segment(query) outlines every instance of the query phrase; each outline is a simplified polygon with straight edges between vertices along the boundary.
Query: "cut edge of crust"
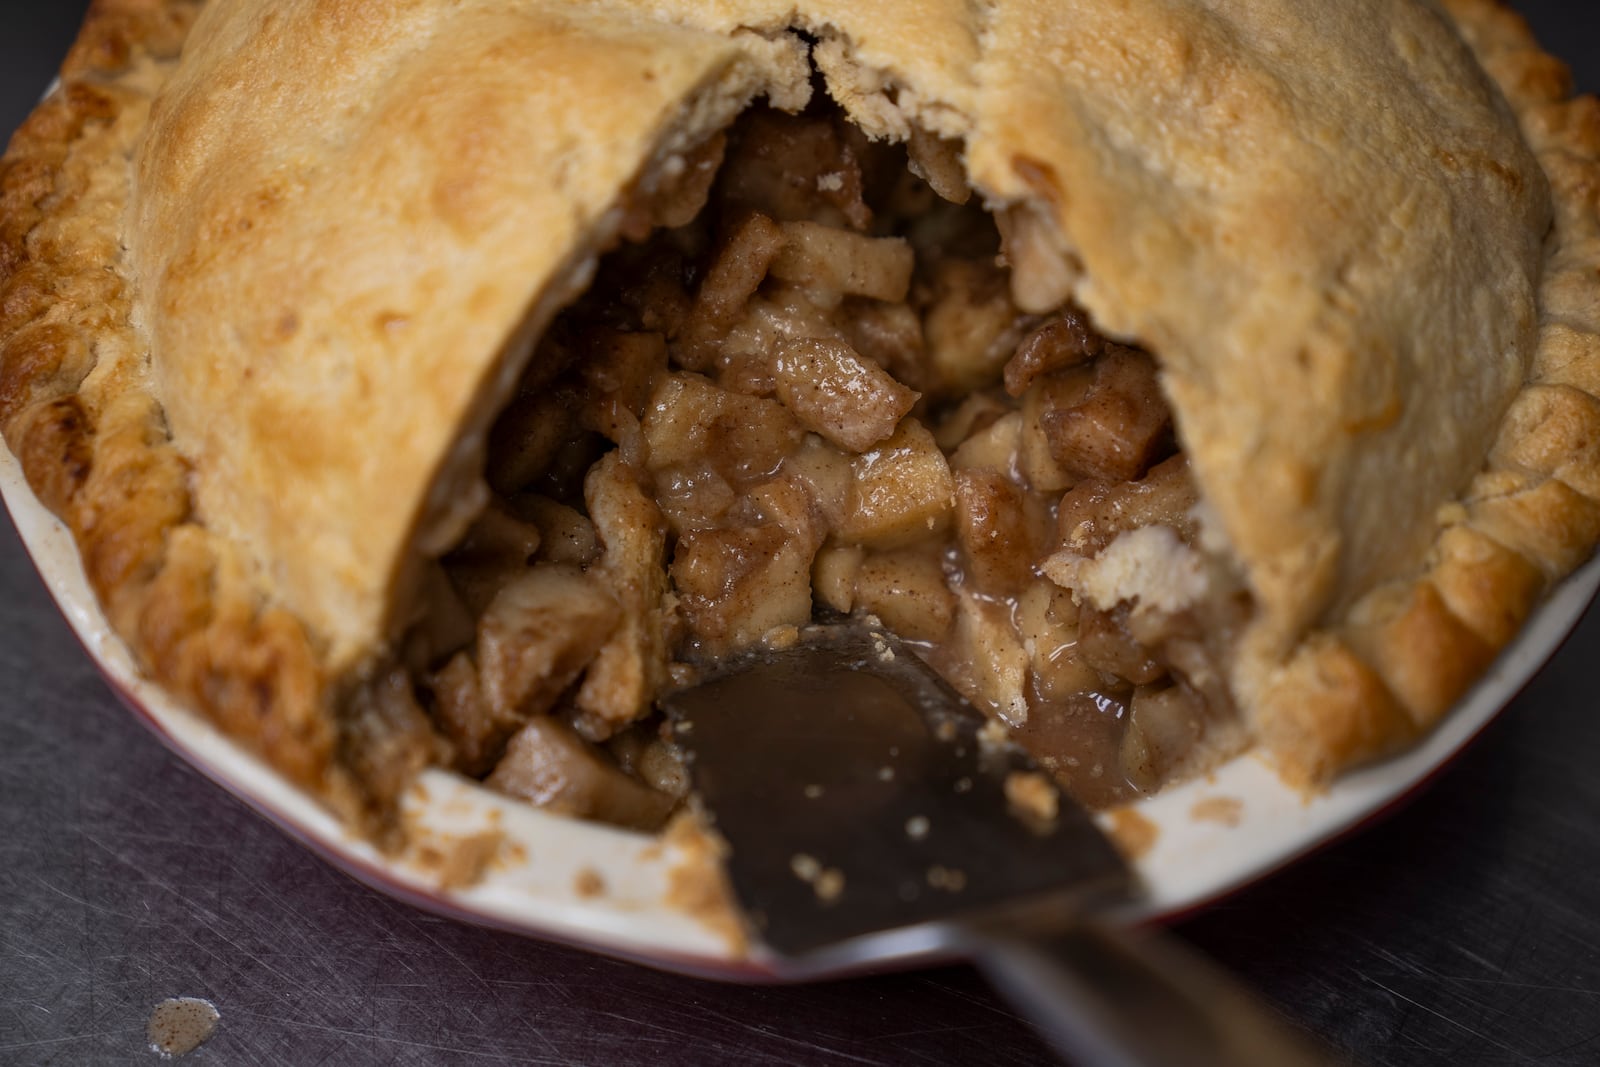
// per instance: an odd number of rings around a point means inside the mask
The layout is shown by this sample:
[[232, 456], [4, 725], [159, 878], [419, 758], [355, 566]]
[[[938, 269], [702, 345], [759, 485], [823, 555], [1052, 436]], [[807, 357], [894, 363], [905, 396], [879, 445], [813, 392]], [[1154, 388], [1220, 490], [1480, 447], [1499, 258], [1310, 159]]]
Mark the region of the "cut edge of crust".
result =
[[[192, 0], [96, 0], [62, 69], [60, 86], [18, 130], [0, 167], [0, 427], [39, 499], [71, 528], [90, 582], [110, 621], [151, 677], [347, 818], [363, 816], [359, 792], [339, 765], [333, 689], [314, 638], [287, 611], [266, 605], [227, 544], [191, 519], [188, 468], [170, 441], [159, 405], [138, 387], [146, 355], [121, 351], [133, 333], [123, 278], [103, 266], [119, 257], [112, 238], [94, 228], [110, 204], [93, 211], [89, 172], [132, 148], [130, 130], [176, 58], [199, 5]], [[1556, 215], [1540, 291], [1541, 337], [1529, 378], [1505, 419], [1484, 470], [1460, 501], [1441, 510], [1437, 538], [1419, 576], [1371, 591], [1342, 621], [1308, 636], [1286, 663], [1270, 671], [1236, 671], [1236, 688], [1254, 708], [1257, 739], [1289, 783], [1315, 789], [1349, 766], [1382, 756], [1427, 732], [1481, 676], [1551, 586], [1586, 560], [1600, 533], [1600, 100], [1573, 96], [1566, 66], [1541, 50], [1522, 19], [1496, 0], [1445, 0], [1445, 7], [1508, 101], [1551, 183]]]

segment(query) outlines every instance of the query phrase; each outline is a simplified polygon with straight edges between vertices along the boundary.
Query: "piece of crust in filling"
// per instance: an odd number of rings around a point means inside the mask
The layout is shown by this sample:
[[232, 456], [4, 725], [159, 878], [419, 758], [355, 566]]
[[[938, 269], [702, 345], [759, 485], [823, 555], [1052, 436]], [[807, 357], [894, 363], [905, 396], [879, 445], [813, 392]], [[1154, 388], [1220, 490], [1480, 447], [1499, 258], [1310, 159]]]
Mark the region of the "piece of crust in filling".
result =
[[[405, 778], [401, 770], [440, 758], [431, 729], [396, 684], [371, 688], [361, 702], [344, 701], [320, 669], [318, 648], [298, 622], [260, 597], [231, 546], [191, 519], [186, 469], [144, 384], [146, 356], [128, 319], [116, 229], [127, 194], [127, 160], [153, 96], [170, 70], [197, 5], [179, 0], [122, 0], [96, 5], [62, 71], [62, 85], [17, 133], [0, 168], [0, 422], [35, 492], [73, 530], [92, 588], [147, 673], [336, 808], [357, 817]], [[1291, 780], [1317, 782], [1429, 729], [1515, 632], [1545, 590], [1589, 555], [1600, 529], [1600, 299], [1592, 282], [1600, 227], [1600, 106], [1591, 98], [1572, 99], [1565, 68], [1539, 50], [1521, 20], [1491, 0], [1446, 0], [1446, 7], [1510, 103], [1552, 186], [1556, 213], [1540, 294], [1541, 338], [1529, 380], [1506, 419], [1483, 472], [1459, 502], [1446, 510], [1422, 574], [1371, 593], [1342, 620], [1308, 637], [1285, 668], [1252, 684], [1255, 730]], [[379, 738], [389, 747], [384, 760], [373, 759]], [[570, 525], [579, 552], [583, 528]]]

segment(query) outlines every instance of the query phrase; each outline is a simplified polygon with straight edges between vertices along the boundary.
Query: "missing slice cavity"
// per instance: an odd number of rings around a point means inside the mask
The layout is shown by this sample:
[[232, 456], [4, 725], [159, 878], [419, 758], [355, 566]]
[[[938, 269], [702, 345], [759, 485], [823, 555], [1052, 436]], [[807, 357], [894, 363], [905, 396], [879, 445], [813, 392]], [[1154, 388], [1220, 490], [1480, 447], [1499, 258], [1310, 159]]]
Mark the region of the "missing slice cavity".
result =
[[1195, 496], [1151, 356], [1102, 336], [1069, 297], [1068, 278], [1021, 209], [988, 213], [965, 186], [959, 144], [918, 129], [904, 146], [872, 141], [829, 104], [794, 115], [758, 107], [693, 151], [627, 205], [619, 236], [588, 290], [545, 333], [521, 387], [492, 430], [486, 475], [492, 498], [465, 537], [431, 571], [428, 613], [407, 637], [405, 659], [418, 714], [454, 768], [558, 811], [648, 827], [661, 823], [685, 785], [653, 710], [658, 693], [691, 682], [729, 653], [794, 632], [822, 614], [872, 616], [912, 644], [981, 710], [1012, 730], [1080, 801], [1112, 805], [1209, 766], [1243, 743], [1220, 661], [1249, 603], [1199, 543]]

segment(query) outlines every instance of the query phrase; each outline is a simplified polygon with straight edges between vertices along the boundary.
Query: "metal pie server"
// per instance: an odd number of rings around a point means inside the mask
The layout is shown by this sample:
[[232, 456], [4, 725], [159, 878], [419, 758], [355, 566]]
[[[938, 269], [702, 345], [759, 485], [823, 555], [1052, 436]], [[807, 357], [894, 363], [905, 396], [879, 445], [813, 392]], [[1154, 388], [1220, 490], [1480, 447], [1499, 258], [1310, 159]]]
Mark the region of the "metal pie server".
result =
[[696, 803], [727, 845], [726, 871], [755, 940], [779, 973], [797, 978], [921, 958], [970, 957], [1073, 1063], [1119, 1067], [1328, 1064], [1334, 1062], [1215, 968], [1167, 940], [1094, 919], [1136, 890], [1136, 878], [1087, 812], [1053, 790], [1020, 748], [984, 737], [982, 717], [912, 652], [889, 635], [857, 624], [811, 627], [790, 649], [750, 652], [711, 679], [663, 700], [690, 771]]

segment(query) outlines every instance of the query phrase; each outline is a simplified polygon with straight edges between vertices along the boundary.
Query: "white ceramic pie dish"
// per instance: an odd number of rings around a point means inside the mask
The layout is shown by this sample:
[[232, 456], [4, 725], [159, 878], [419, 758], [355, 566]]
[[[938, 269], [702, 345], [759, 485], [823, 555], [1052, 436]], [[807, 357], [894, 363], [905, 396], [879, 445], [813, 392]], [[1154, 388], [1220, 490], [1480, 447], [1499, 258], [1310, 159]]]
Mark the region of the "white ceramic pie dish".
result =
[[[448, 842], [490, 832], [503, 836], [497, 859], [475, 885], [445, 889], [435, 867], [383, 854], [263, 764], [140, 677], [124, 645], [111, 631], [86, 584], [70, 535], [36, 500], [11, 453], [0, 448], [0, 490], [32, 559], [76, 634], [129, 707], [186, 761], [332, 863], [380, 890], [423, 907], [516, 932], [576, 944], [672, 970], [750, 980], [795, 977], [744, 957], [735, 943], [676, 901], [672, 879], [686, 858], [677, 847], [640, 834], [553, 816], [503, 798], [449, 772], [431, 771], [405, 802], [416, 825]], [[1154, 829], [1154, 844], [1136, 861], [1147, 894], [1124, 915], [1129, 922], [1170, 919], [1240, 888], [1360, 825], [1426, 783], [1487, 725], [1549, 658], [1580, 619], [1600, 584], [1599, 559], [1561, 585], [1458, 708], [1422, 744], [1398, 757], [1344, 776], [1323, 794], [1305, 797], [1285, 786], [1261, 760], [1241, 756], [1206, 778], [1172, 788], [1137, 805], [1137, 816]]]

